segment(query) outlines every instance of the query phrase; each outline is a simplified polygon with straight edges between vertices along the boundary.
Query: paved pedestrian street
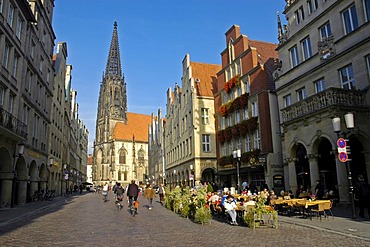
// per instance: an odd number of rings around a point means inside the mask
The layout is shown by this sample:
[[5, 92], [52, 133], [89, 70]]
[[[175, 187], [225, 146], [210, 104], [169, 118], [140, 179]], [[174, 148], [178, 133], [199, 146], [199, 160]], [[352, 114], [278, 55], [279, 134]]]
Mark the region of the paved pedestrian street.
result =
[[153, 210], [148, 210], [145, 198], [139, 198], [141, 203], [138, 216], [132, 217], [129, 213], [126, 200], [123, 209], [119, 210], [113, 203], [112, 193], [110, 191], [110, 201], [103, 202], [101, 194], [90, 193], [61, 200], [46, 209], [15, 221], [0, 225], [0, 246], [139, 246], [143, 247], [150, 246], [252, 246], [370, 246], [370, 242], [364, 239], [288, 223], [282, 221], [277, 229], [267, 227], [253, 230], [245, 226], [233, 226], [213, 219], [210, 224], [200, 225], [182, 217], [164, 208], [155, 199]]

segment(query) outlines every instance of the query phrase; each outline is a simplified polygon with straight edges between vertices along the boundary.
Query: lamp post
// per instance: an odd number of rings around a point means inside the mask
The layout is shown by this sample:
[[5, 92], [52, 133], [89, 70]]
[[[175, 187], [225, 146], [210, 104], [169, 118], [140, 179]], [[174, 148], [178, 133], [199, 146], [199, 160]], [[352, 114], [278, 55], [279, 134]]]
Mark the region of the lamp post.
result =
[[22, 156], [24, 152], [24, 145], [23, 143], [19, 143], [16, 145], [16, 149], [13, 156], [14, 159], [13, 170], [12, 172], [13, 174], [11, 197], [11, 208], [15, 207], [14, 206], [15, 200], [15, 195], [16, 189], [15, 191], [16, 179], [16, 160], [17, 156], [18, 158]]
[[177, 172], [178, 171], [174, 170], [175, 181], [174, 184], [176, 188], [177, 185]]
[[[346, 142], [347, 134], [351, 132], [354, 128], [354, 117], [353, 113], [350, 112], [344, 115], [347, 131], [341, 131], [341, 121], [340, 117], [335, 117], [332, 119], [332, 123], [334, 131], [335, 132], [337, 133], [338, 139], [337, 144], [338, 142], [338, 150], [339, 154], [338, 157], [341, 162], [346, 163], [346, 167], [348, 179], [349, 191], [351, 206], [352, 218], [356, 218], [356, 214], [354, 200], [354, 190], [350, 165], [350, 159], [348, 159], [347, 152], [349, 153], [349, 149], [350, 147], [346, 145]], [[341, 137], [343, 138], [338, 138]]]
[[233, 158], [236, 159], [237, 163], [237, 167], [236, 165], [237, 171], [237, 192], [240, 193], [240, 166], [241, 154], [241, 150], [239, 149], [233, 151]]
[[191, 176], [191, 187], [194, 188], [195, 184], [195, 174], [194, 167], [191, 163], [190, 167], [191, 173], [192, 178]]

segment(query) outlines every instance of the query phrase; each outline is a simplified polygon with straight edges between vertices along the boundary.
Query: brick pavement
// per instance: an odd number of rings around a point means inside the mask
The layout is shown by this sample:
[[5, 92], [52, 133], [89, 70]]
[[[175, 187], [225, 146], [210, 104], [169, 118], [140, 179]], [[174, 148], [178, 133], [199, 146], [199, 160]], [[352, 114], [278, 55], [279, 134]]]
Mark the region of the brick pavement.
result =
[[[370, 239], [366, 234], [369, 230], [370, 226], [367, 221], [353, 221], [344, 217], [320, 221], [316, 219], [311, 220], [292, 217], [279, 217], [281, 226], [277, 229], [269, 228], [250, 229], [244, 226], [231, 226], [225, 223], [214, 220], [209, 224], [199, 225], [172, 212], [155, 203], [153, 210], [148, 210], [145, 206], [145, 200], [141, 199], [141, 207], [139, 211], [139, 215], [133, 218], [127, 210], [127, 204], [121, 211], [114, 207], [112, 201], [103, 203], [99, 194], [87, 194], [80, 196], [75, 196], [66, 199], [59, 197], [50, 202], [43, 202], [31, 204], [10, 209], [0, 209], [0, 246], [105, 246], [115, 244], [123, 244], [127, 246], [211, 246], [219, 245], [240, 246], [251, 244], [259, 246], [370, 246]], [[341, 224], [343, 229], [337, 229]]]

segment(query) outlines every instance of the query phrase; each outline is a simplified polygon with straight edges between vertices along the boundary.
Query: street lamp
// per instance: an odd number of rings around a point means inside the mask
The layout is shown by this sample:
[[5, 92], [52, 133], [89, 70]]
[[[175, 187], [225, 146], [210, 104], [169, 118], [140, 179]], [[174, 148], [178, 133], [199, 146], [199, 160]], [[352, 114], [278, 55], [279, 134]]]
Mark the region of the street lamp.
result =
[[[356, 218], [356, 215], [354, 199], [354, 190], [350, 165], [350, 160], [347, 155], [347, 150], [350, 151], [348, 146], [346, 146], [346, 142], [347, 134], [351, 132], [354, 128], [354, 117], [353, 113], [350, 112], [344, 115], [347, 131], [341, 131], [341, 121], [340, 117], [335, 117], [332, 119], [332, 123], [334, 131], [335, 132], [336, 132], [339, 139], [338, 140], [338, 152], [340, 148], [344, 148], [343, 152], [339, 153], [338, 159], [339, 158], [341, 162], [345, 162], [346, 164], [346, 168], [348, 176], [348, 180], [350, 199], [351, 204], [352, 218]], [[340, 144], [340, 140], [344, 143], [345, 144]], [[344, 138], [344, 140], [340, 139], [339, 136], [340, 137]]]
[[240, 190], [240, 166], [241, 154], [241, 150], [239, 149], [233, 151], [233, 158], [236, 159], [237, 163], [237, 167], [236, 165], [237, 171], [237, 191], [238, 193], [242, 192]]
[[175, 188], [177, 185], [177, 172], [178, 171], [174, 170], [175, 181], [174, 185], [175, 183]]
[[15, 199], [15, 195], [16, 175], [16, 160], [17, 156], [18, 158], [22, 156], [24, 153], [24, 144], [22, 143], [18, 143], [16, 147], [16, 149], [13, 156], [14, 159], [13, 170], [12, 190], [11, 201], [11, 208], [15, 207], [14, 206]]
[[194, 167], [191, 163], [190, 168], [192, 177], [190, 178], [192, 178], [191, 181], [192, 179], [191, 183], [192, 189], [195, 185], [195, 174]]

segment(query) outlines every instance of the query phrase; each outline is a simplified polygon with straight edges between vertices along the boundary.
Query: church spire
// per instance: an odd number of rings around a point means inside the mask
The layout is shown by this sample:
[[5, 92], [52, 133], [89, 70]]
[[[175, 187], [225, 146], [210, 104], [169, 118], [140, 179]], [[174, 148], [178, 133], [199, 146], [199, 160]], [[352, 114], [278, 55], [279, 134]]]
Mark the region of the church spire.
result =
[[117, 23], [115, 20], [114, 25], [114, 26], [110, 47], [106, 69], [105, 76], [109, 76], [113, 75], [117, 76], [122, 77], [122, 71], [120, 57], [119, 47], [118, 38], [117, 27]]

